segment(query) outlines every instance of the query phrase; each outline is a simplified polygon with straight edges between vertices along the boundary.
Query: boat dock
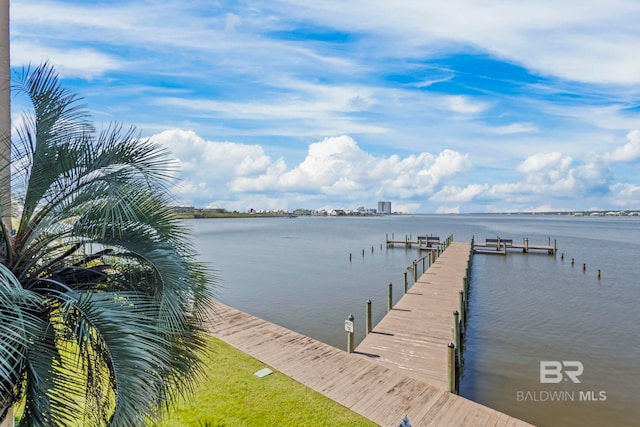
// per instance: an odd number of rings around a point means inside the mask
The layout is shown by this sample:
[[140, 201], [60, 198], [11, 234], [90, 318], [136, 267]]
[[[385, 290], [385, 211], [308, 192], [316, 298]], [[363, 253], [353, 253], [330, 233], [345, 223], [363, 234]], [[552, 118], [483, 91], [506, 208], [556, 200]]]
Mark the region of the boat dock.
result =
[[411, 377], [448, 390], [450, 388], [448, 343], [456, 342], [458, 348], [460, 340], [452, 334], [452, 328], [457, 327], [453, 312], [457, 310], [459, 314], [464, 312], [464, 283], [469, 265], [471, 247], [470, 243], [460, 243], [452, 242], [419, 278], [408, 291], [362, 341], [354, 352], [375, 362], [400, 371]]
[[412, 426], [529, 426], [530, 424], [464, 398], [450, 391], [451, 343], [456, 335], [451, 333], [454, 323], [459, 324], [453, 313], [460, 305], [460, 292], [468, 282], [464, 282], [471, 250], [470, 244], [447, 242], [429, 267], [398, 302], [352, 353], [346, 352], [295, 332], [219, 303], [215, 304], [210, 333], [273, 368], [382, 426], [397, 427], [406, 415]]
[[402, 245], [409, 249], [415, 245], [421, 250], [434, 250], [444, 243], [441, 241], [439, 236], [428, 235], [422, 236], [418, 236], [414, 239], [409, 235], [405, 235], [404, 239], [396, 239], [393, 233], [390, 239], [387, 233], [386, 240], [386, 247], [394, 247], [397, 245]]
[[514, 243], [513, 239], [505, 239], [498, 236], [495, 238], [488, 238], [483, 242], [478, 242], [472, 241], [474, 253], [487, 254], [499, 254], [506, 255], [508, 250], [517, 250], [526, 253], [533, 250], [538, 250], [545, 251], [551, 255], [555, 255], [557, 252], [557, 244], [555, 238], [552, 243], [550, 237], [547, 244], [530, 244], [528, 238], [523, 238], [521, 243]]

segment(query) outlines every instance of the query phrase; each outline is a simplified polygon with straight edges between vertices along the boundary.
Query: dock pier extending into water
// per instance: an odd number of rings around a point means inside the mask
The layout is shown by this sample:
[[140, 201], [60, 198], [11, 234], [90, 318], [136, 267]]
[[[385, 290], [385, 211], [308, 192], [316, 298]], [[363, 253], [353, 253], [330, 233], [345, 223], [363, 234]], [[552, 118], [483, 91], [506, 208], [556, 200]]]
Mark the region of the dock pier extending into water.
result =
[[541, 250], [546, 252], [551, 255], [555, 255], [557, 252], [557, 243], [555, 239], [551, 243], [551, 238], [548, 239], [548, 244], [530, 244], [528, 238], [523, 238], [521, 244], [517, 243], [514, 243], [513, 239], [506, 239], [498, 236], [495, 238], [489, 238], [485, 239], [485, 242], [472, 242], [474, 253], [489, 254], [501, 254], [506, 255], [508, 250], [518, 250], [524, 253], [534, 250]]
[[[469, 270], [472, 251], [470, 243], [454, 243], [452, 238], [447, 238], [435, 252], [431, 251], [422, 260], [422, 274], [409, 289], [405, 273], [405, 294], [370, 332], [352, 354], [222, 304], [216, 303], [210, 333], [286, 375], [315, 390], [382, 426], [397, 427], [406, 415], [412, 426], [526, 426], [530, 424], [454, 394], [457, 386], [451, 374], [461, 362], [458, 350], [465, 317]], [[412, 267], [416, 278], [420, 262], [416, 260]]]

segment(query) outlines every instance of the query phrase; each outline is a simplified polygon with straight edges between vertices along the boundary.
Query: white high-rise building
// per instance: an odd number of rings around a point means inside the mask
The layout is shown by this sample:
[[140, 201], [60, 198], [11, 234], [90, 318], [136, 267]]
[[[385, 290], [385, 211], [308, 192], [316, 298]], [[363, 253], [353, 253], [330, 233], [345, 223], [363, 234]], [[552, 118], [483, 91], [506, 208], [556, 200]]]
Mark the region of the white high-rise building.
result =
[[391, 214], [392, 212], [391, 202], [389, 201], [379, 201], [378, 204], [378, 213], [381, 214]]

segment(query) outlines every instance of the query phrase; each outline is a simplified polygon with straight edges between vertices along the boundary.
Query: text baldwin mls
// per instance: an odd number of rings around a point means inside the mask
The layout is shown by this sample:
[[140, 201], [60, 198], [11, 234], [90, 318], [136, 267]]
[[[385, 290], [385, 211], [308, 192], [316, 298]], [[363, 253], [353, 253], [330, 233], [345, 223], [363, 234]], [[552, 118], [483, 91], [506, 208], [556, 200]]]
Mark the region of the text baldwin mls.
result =
[[[526, 391], [518, 390], [516, 393], [516, 398], [518, 402], [528, 401], [535, 402], [562, 401], [581, 401], [607, 401], [606, 391], [581, 390], [577, 391]], [[579, 361], [540, 361], [540, 384], [557, 384], [570, 379], [573, 383], [581, 383], [579, 376], [584, 372], [584, 365]]]

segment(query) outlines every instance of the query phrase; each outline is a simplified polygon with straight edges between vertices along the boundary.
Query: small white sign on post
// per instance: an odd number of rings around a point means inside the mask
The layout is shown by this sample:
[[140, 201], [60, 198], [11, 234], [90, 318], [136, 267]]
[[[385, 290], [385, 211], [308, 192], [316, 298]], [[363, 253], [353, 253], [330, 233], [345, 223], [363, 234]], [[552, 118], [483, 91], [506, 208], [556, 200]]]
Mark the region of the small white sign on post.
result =
[[353, 332], [354, 330], [353, 325], [353, 321], [347, 320], [345, 320], [345, 331], [348, 332]]

